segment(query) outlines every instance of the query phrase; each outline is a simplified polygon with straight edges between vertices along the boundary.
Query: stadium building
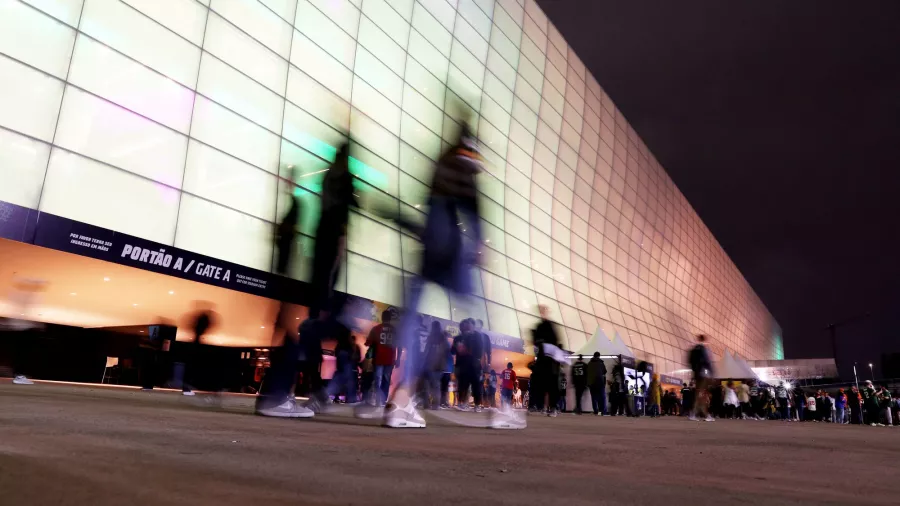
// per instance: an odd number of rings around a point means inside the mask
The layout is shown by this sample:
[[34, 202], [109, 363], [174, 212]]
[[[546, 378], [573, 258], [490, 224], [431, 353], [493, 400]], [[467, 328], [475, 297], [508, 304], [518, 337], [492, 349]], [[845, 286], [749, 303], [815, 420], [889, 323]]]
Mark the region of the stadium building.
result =
[[[714, 354], [729, 351], [748, 360], [783, 359], [780, 327], [620, 111], [534, 0], [0, 0], [0, 238], [0, 316], [85, 328], [145, 329], [159, 319], [175, 321], [182, 336], [190, 333], [183, 319], [195, 299], [213, 302], [222, 318], [209, 342], [253, 349], [272, 345], [271, 322], [281, 299], [294, 303], [303, 317], [322, 174], [342, 142], [349, 138], [357, 191], [363, 210], [351, 214], [347, 256], [338, 289], [354, 296], [359, 321], [373, 321], [384, 307], [404, 304], [404, 282], [418, 267], [419, 243], [375, 209], [422, 217], [433, 164], [466, 120], [480, 137], [486, 168], [478, 183], [487, 258], [477, 276], [477, 296], [464, 301], [430, 286], [419, 311], [448, 323], [471, 317], [482, 319], [495, 342], [495, 361], [526, 362], [539, 303], [548, 305], [570, 350], [581, 350], [596, 334], [667, 374], [682, 369], [696, 333], [709, 335]], [[289, 279], [273, 274], [275, 229], [294, 197], [302, 203], [302, 226]], [[42, 286], [22, 299], [22, 280]]]

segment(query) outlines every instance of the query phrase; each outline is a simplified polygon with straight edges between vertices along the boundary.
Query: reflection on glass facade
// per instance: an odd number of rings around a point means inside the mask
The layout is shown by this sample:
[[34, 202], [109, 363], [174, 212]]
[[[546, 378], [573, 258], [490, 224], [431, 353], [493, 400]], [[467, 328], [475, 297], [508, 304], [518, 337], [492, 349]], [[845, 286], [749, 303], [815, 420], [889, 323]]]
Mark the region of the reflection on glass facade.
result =
[[[349, 136], [362, 205], [392, 209], [413, 216], [423, 212], [432, 165], [466, 117], [483, 142], [488, 171], [480, 179], [482, 214], [489, 248], [473, 300], [460, 300], [430, 286], [422, 311], [444, 318], [480, 317], [491, 330], [527, 339], [537, 317], [537, 304], [547, 304], [564, 329], [568, 348], [578, 349], [599, 326], [611, 338], [618, 334], [640, 359], [651, 361], [663, 372], [681, 368], [694, 333], [707, 333], [718, 346], [752, 359], [776, 358], [778, 326], [648, 149], [539, 7], [529, 0], [0, 0], [0, 199], [260, 269], [271, 270], [273, 224], [286, 211], [291, 193], [304, 201], [303, 230], [292, 275], [307, 280], [322, 173], [340, 143]], [[417, 269], [418, 243], [390, 222], [364, 212], [352, 216], [342, 291], [388, 303], [403, 304], [403, 281]]]

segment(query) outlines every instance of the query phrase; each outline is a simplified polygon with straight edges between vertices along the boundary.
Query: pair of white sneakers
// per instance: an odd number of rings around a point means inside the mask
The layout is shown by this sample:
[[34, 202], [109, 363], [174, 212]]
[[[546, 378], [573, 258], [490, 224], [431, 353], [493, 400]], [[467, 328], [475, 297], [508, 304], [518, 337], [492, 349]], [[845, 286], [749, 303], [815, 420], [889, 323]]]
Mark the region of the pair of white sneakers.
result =
[[[381, 417], [384, 426], [392, 428], [426, 428], [427, 422], [410, 400], [402, 405], [395, 403], [390, 403], [384, 408], [369, 405], [357, 406], [354, 412], [355, 416], [362, 419], [373, 419]], [[289, 399], [280, 405], [266, 408], [257, 408], [256, 413], [263, 416], [286, 418], [312, 418], [316, 412], [308, 407], [297, 404], [293, 399]], [[527, 424], [524, 417], [511, 410], [499, 410], [491, 412], [490, 421], [488, 427], [495, 429], [525, 429]]]
[[[395, 403], [389, 403], [384, 412], [383, 423], [386, 427], [397, 428], [426, 428], [426, 421], [410, 401], [401, 406]], [[527, 425], [525, 417], [510, 409], [490, 410], [487, 428], [498, 429], [525, 429]], [[459, 419], [451, 419], [453, 413], [435, 411], [434, 415], [440, 418], [449, 420], [455, 423], [459, 423]]]

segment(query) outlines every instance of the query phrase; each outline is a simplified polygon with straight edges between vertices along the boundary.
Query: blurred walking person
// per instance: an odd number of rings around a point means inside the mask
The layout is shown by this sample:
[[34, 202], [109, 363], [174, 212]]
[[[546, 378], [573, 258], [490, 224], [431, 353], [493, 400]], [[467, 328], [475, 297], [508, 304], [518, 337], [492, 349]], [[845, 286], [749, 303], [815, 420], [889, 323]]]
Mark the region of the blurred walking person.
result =
[[747, 419], [750, 415], [750, 388], [748, 384], [743, 381], [737, 388], [737, 395], [738, 397], [740, 417], [743, 419]]
[[[471, 266], [479, 262], [482, 238], [475, 178], [482, 169], [481, 157], [478, 152], [477, 140], [464, 122], [461, 131], [459, 141], [438, 160], [431, 185], [425, 226], [421, 233], [423, 248], [421, 274], [410, 279], [408, 284], [407, 307], [400, 322], [398, 335], [401, 345], [413, 339], [416, 322], [414, 316], [423, 293], [425, 282], [431, 281], [464, 299], [472, 292]], [[398, 428], [419, 428], [427, 426], [425, 420], [417, 411], [412, 401], [412, 394], [416, 389], [417, 382], [421, 381], [425, 365], [409, 356], [405, 369], [402, 383], [395, 391], [384, 414], [384, 425]]]
[[697, 336], [697, 343], [691, 351], [689, 355], [689, 362], [692, 369], [695, 385], [695, 393], [694, 404], [691, 415], [688, 419], [695, 421], [702, 417], [708, 422], [716, 420], [708, 413], [708, 392], [712, 374], [711, 367], [711, 363], [708, 352], [704, 344], [706, 337], [702, 334]]
[[33, 370], [35, 358], [35, 336], [44, 330], [44, 324], [27, 319], [32, 308], [38, 304], [41, 294], [47, 290], [48, 283], [44, 280], [28, 278], [14, 277], [11, 290], [8, 297], [13, 314], [24, 318], [8, 318], [0, 321], [0, 330], [10, 330], [15, 332], [10, 337], [12, 341], [12, 354], [13, 384], [20, 385], [34, 385], [33, 381], [28, 376]]
[[312, 309], [307, 318], [300, 326], [298, 331], [289, 330], [288, 324], [293, 323], [293, 318], [289, 317], [286, 304], [282, 304], [274, 322], [274, 335], [283, 337], [284, 342], [282, 346], [273, 349], [270, 356], [271, 366], [265, 376], [255, 403], [255, 413], [262, 416], [285, 418], [308, 418], [314, 416], [314, 411], [295, 402], [296, 375], [301, 358], [305, 359], [305, 352], [302, 347], [300, 334], [305, 334], [307, 338], [318, 333], [321, 325], [318, 310]]
[[[186, 396], [194, 396], [193, 387], [199, 380], [198, 370], [203, 338], [216, 325], [216, 314], [212, 311], [213, 305], [207, 301], [195, 301], [195, 311], [191, 316], [192, 340], [184, 343], [182, 347], [183, 352], [182, 357], [183, 368], [182, 393]], [[212, 390], [217, 390], [218, 382], [216, 381]]]
[[338, 277], [342, 259], [345, 254], [350, 207], [359, 208], [353, 188], [353, 177], [349, 170], [349, 143], [344, 143], [337, 151], [334, 162], [330, 166], [323, 179], [322, 188], [320, 217], [316, 232], [311, 282], [313, 305], [319, 308], [328, 307], [333, 317], [339, 317], [343, 306], [343, 297], [337, 297], [338, 300], [332, 301], [334, 284]]
[[590, 391], [592, 407], [594, 415], [607, 415], [606, 388], [606, 380], [607, 370], [605, 364], [601, 358], [599, 352], [594, 352], [592, 357], [587, 366], [588, 387]]
[[533, 342], [536, 348], [537, 355], [535, 365], [535, 371], [539, 381], [535, 395], [539, 398], [535, 401], [542, 404], [546, 395], [547, 398], [547, 414], [552, 417], [558, 415], [559, 405], [559, 362], [552, 357], [552, 353], [559, 350], [559, 339], [553, 324], [549, 319], [549, 310], [546, 305], [541, 304], [538, 309], [541, 316], [541, 321], [532, 332]]
[[450, 360], [450, 368], [452, 372], [452, 358], [448, 338], [442, 329], [439, 321], [433, 321], [427, 337], [426, 360], [426, 370], [427, 384], [426, 403], [429, 409], [435, 410], [447, 405], [447, 387], [452, 373], [447, 372], [448, 356]]

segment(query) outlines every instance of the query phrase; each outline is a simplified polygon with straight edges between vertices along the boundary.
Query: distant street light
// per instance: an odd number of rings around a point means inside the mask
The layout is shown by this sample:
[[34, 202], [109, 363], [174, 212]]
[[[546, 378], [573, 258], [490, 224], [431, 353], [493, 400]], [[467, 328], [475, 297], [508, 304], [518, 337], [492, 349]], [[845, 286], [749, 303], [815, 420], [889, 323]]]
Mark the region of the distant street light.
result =
[[874, 383], [874, 381], [873, 364], [871, 363], [869, 363], [870, 373], [871, 378]]

